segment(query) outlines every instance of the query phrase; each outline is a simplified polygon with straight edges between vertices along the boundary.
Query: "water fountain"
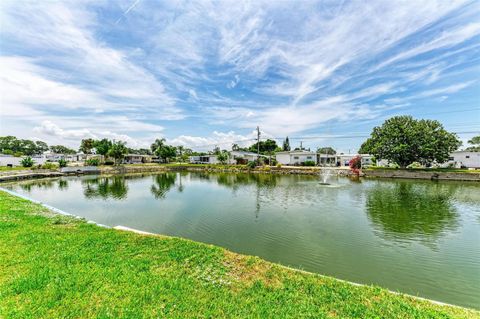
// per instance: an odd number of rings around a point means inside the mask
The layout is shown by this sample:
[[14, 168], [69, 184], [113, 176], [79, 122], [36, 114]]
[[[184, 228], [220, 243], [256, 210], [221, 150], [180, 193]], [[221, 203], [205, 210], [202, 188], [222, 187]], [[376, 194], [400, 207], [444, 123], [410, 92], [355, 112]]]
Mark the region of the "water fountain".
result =
[[331, 185], [331, 184], [327, 182], [332, 173], [331, 169], [330, 169], [326, 167], [320, 170], [320, 176], [322, 181], [318, 184], [328, 186], [326, 185]]

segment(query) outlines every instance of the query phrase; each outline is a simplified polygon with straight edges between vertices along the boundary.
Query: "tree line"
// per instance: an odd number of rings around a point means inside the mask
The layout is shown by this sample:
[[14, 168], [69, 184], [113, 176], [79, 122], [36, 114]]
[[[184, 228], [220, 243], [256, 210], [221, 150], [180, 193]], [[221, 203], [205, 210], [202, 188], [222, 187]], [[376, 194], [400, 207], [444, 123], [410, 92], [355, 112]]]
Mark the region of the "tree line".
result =
[[[410, 116], [396, 116], [387, 120], [380, 126], [374, 127], [370, 136], [360, 147], [359, 153], [373, 155], [376, 160], [387, 160], [402, 167], [406, 167], [415, 162], [428, 166], [434, 162], [443, 163], [447, 161], [451, 153], [459, 148], [462, 144], [457, 135], [446, 130], [441, 123], [435, 120], [417, 120]], [[175, 146], [167, 144], [164, 138], [156, 139], [149, 148], [134, 149], [126, 147], [126, 142], [106, 139], [97, 140], [89, 138], [81, 140], [79, 151], [85, 154], [97, 154], [113, 158], [116, 162], [124, 158], [125, 154], [155, 155], [159, 157], [162, 162], [168, 162], [173, 159], [183, 162], [188, 161], [189, 156], [212, 154], [217, 155], [220, 162], [228, 160], [228, 152], [217, 147], [209, 152], [195, 152], [183, 146]], [[76, 154], [75, 150], [62, 145], [56, 145], [48, 146], [44, 141], [33, 141], [25, 139], [18, 139], [13, 136], [2, 136], [0, 140], [0, 153], [18, 156], [25, 155], [29, 156], [41, 154], [49, 150], [54, 153], [65, 154]], [[277, 152], [291, 150], [289, 138], [287, 136], [280, 147], [272, 138], [257, 142], [247, 147], [241, 147], [237, 144], [232, 144], [232, 151], [246, 151], [268, 155], [272, 155]], [[472, 146], [466, 147], [466, 151], [480, 151], [480, 136], [476, 136], [467, 142]], [[333, 155], [337, 153], [335, 149], [329, 146], [317, 148], [317, 153]], [[298, 147], [293, 150], [305, 150]]]

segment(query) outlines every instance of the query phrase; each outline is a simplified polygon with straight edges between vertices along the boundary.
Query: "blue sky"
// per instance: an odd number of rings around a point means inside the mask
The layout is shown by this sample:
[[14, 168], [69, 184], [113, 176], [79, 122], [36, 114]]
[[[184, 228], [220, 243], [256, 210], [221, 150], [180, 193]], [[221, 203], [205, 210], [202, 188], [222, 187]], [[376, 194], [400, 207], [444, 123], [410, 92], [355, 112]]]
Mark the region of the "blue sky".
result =
[[252, 143], [257, 125], [261, 128], [262, 136], [281, 139], [288, 135], [294, 147], [302, 140], [306, 147], [330, 145], [344, 152], [356, 151], [371, 129], [392, 115], [409, 114], [419, 118], [439, 119], [450, 131], [458, 132], [463, 141], [480, 132], [480, 2], [476, 1], [201, 1], [34, 1], [0, 1], [0, 79], [1, 101], [0, 135], [14, 135], [77, 147], [80, 139], [89, 137], [125, 140], [132, 147], [146, 147], [157, 137], [164, 137], [171, 143], [199, 150], [212, 149], [215, 144], [228, 150], [233, 142], [243, 145]]

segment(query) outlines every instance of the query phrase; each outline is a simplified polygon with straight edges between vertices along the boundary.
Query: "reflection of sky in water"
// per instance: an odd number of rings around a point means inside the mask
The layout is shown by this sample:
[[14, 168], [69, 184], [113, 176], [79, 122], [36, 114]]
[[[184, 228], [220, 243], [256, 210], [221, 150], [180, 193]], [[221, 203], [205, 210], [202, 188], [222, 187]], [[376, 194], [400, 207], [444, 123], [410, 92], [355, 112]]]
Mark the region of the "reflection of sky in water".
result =
[[272, 261], [357, 282], [377, 284], [392, 289], [451, 303], [480, 308], [480, 184], [465, 183], [395, 180], [352, 180], [328, 176], [327, 181], [330, 185], [322, 185], [323, 176], [290, 176], [249, 174], [163, 173], [165, 174], [104, 177], [88, 176], [22, 182], [8, 186], [21, 193], [61, 209], [107, 225], [123, 225], [147, 231], [184, 237], [225, 247], [237, 252], [256, 255]]

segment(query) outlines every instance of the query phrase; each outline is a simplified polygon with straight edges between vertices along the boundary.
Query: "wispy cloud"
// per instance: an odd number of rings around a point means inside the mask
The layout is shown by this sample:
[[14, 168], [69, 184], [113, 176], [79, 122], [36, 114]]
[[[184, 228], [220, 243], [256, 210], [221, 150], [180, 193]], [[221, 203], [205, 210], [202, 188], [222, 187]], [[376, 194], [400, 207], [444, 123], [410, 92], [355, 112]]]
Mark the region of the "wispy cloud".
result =
[[79, 136], [112, 136], [123, 137], [138, 145], [160, 134], [181, 145], [225, 143], [248, 137], [257, 124], [269, 135], [308, 134], [313, 130], [321, 132], [333, 122], [342, 130], [358, 120], [371, 125], [396, 109], [413, 110], [416, 102], [429, 101], [425, 104], [449, 106], [453, 96], [471, 98], [476, 87], [480, 60], [478, 2], [437, 0], [396, 2], [374, 1], [365, 2], [293, 1], [177, 1], [161, 2], [126, 0], [119, 2], [54, 2], [28, 3], [1, 1], [0, 8], [2, 51], [0, 55], [1, 129], [9, 134], [38, 134], [69, 143]]

